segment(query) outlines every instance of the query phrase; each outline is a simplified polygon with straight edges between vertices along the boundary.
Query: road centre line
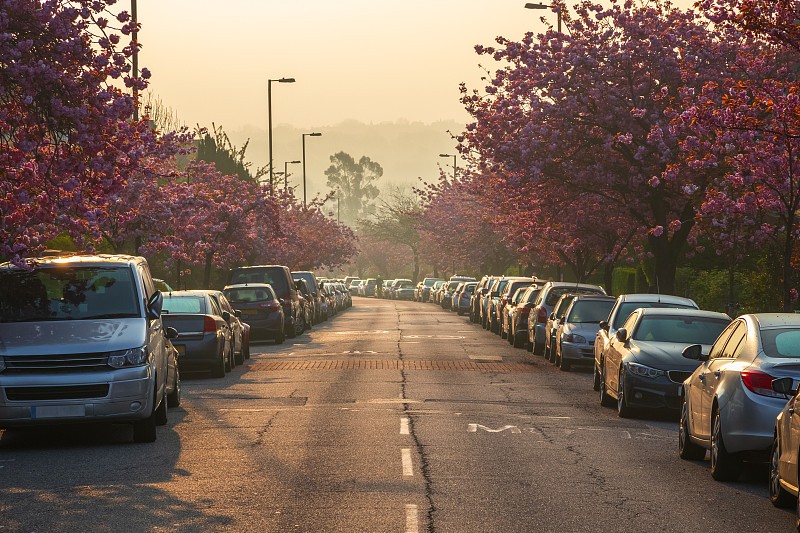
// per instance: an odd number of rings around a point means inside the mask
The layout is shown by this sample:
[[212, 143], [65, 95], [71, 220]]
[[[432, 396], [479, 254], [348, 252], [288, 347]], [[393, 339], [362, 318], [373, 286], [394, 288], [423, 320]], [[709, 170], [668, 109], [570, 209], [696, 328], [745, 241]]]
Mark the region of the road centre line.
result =
[[413, 466], [411, 456], [411, 448], [403, 448], [401, 451], [401, 457], [402, 465], [403, 477], [413, 477]]
[[400, 434], [403, 435], [408, 435], [410, 434], [409, 427], [409, 419], [407, 418], [401, 418], [400, 421], [401, 425], [400, 426]]
[[406, 514], [406, 524], [405, 533], [418, 533], [419, 529], [418, 510], [418, 506], [413, 504], [406, 504], [405, 508]]

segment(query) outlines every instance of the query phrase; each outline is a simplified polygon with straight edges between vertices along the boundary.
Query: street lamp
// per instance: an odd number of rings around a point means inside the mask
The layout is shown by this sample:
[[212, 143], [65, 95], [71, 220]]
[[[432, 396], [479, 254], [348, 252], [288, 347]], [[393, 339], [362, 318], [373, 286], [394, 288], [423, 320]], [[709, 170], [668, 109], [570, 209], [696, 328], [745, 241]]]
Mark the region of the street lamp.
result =
[[[132, 58], [132, 67], [134, 84], [133, 88], [134, 110], [134, 121], [138, 122], [139, 115], [138, 108], [138, 89], [137, 85], [138, 77], [138, 32], [135, 28], [132, 34], [133, 51]], [[132, 20], [135, 25], [138, 25], [137, 4], [137, 0], [131, 0], [131, 14]]]
[[439, 154], [439, 157], [447, 158], [448, 157], [453, 157], [454, 165], [453, 163], [454, 169], [454, 180], [456, 179], [457, 163], [457, 155], [445, 154]]
[[[551, 8], [552, 10], [552, 5], [549, 6], [541, 3], [526, 3], [524, 7], [527, 9], [546, 9]], [[560, 5], [557, 6], [558, 26], [558, 32], [561, 33], [562, 31], [562, 23], [561, 25], [562, 18], [561, 13], [561, 9]]]
[[272, 136], [272, 122], [271, 99], [271, 82], [286, 83], [295, 83], [295, 78], [281, 78], [279, 79], [268, 79], [268, 127], [269, 149], [269, 172], [270, 194], [274, 193], [273, 188], [274, 184], [273, 163]]
[[299, 160], [295, 160], [293, 161], [286, 161], [284, 167], [285, 165], [284, 178], [284, 192], [288, 191], [288, 164], [298, 164], [302, 162]]
[[306, 175], [305, 152], [305, 137], [308, 136], [314, 137], [318, 137], [323, 134], [319, 132], [312, 133], [302, 133], [302, 153], [303, 175], [303, 192], [304, 208], [306, 205]]

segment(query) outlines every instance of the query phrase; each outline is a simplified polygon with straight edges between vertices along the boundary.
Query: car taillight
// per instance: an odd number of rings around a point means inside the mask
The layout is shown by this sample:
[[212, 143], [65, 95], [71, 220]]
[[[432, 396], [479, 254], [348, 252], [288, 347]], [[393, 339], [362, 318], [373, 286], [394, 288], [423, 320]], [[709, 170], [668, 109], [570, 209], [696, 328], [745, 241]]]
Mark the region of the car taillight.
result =
[[206, 315], [204, 318], [204, 333], [217, 333], [217, 322], [213, 317]]
[[276, 311], [280, 310], [280, 304], [277, 302], [270, 302], [268, 303], [263, 303], [259, 304], [259, 307], [262, 308], [266, 309], [270, 311]]
[[543, 324], [547, 322], [547, 313], [544, 307], [540, 307], [537, 314], [537, 322]]
[[740, 374], [743, 384], [752, 392], [759, 395], [785, 399], [785, 395], [774, 391], [772, 388], [772, 382], [775, 378], [764, 372], [752, 370], [744, 370]]
[[519, 315], [522, 316], [528, 316], [530, 313], [531, 309], [528, 307], [522, 307], [519, 311]]
[[287, 299], [283, 300], [281, 300], [281, 302], [284, 308], [285, 307], [290, 308], [292, 303], [291, 300]]

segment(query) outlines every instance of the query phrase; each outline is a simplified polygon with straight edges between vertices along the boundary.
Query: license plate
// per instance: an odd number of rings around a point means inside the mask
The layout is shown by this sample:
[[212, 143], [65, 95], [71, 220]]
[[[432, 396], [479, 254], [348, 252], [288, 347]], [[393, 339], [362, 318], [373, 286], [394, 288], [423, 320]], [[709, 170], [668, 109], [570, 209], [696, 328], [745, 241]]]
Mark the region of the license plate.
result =
[[179, 354], [181, 355], [185, 354], [185, 346], [183, 345], [173, 345]]
[[240, 312], [244, 315], [255, 315], [259, 312], [257, 310], [253, 309], [245, 309]]
[[67, 405], [65, 406], [40, 406], [31, 408], [31, 418], [39, 419], [50, 418], [75, 417], [80, 417], [85, 416], [85, 405]]

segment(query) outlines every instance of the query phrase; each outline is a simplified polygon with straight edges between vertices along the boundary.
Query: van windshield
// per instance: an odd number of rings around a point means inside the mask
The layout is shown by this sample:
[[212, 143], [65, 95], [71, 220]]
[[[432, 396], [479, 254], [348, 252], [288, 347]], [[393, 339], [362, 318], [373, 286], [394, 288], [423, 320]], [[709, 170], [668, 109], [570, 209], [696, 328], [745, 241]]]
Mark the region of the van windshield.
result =
[[5, 270], [0, 272], [0, 323], [23, 322], [127, 318], [141, 317], [132, 271], [127, 267], [91, 267], [59, 266], [39, 268], [32, 271], [16, 270]]
[[232, 271], [230, 276], [229, 285], [253, 283], [262, 283], [271, 285], [277, 294], [278, 293], [288, 288], [286, 277], [284, 271], [281, 267], [254, 267], [250, 268], [236, 269]]

